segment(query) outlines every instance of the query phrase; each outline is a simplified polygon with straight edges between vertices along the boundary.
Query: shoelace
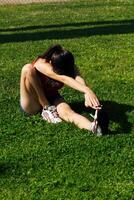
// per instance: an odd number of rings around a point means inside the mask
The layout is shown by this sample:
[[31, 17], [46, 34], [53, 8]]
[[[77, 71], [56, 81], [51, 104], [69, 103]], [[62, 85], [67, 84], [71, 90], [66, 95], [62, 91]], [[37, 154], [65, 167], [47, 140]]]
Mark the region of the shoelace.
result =
[[59, 117], [58, 116], [58, 114], [55, 106], [49, 106], [48, 109], [48, 111], [50, 111], [54, 117], [55, 118]]
[[57, 112], [57, 110], [55, 106], [48, 106], [48, 108], [46, 110], [50, 111], [52, 114], [54, 118], [59, 118], [59, 116]]
[[93, 115], [91, 115], [94, 119], [94, 121], [92, 123], [92, 132], [95, 133], [96, 133], [98, 127], [98, 123], [97, 119], [98, 115], [98, 108], [95, 112], [95, 113], [94, 117]]
[[57, 111], [56, 110], [52, 110], [51, 113], [52, 113], [54, 118], [58, 118], [59, 117]]
[[95, 120], [97, 120], [98, 114], [98, 108], [95, 112], [94, 119]]
[[49, 121], [48, 118], [49, 118], [51, 123], [58, 123], [62, 121], [60, 117], [59, 119], [59, 116], [57, 112], [57, 110], [55, 106], [46, 106], [48, 107], [44, 107], [41, 116], [42, 114], [43, 119], [47, 121]]

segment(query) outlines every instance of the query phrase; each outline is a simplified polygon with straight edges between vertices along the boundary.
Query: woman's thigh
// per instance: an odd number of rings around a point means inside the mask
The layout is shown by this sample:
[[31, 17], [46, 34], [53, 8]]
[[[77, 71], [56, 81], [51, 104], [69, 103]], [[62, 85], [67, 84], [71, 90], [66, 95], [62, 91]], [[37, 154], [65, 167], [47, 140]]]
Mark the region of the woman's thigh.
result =
[[27, 64], [23, 67], [21, 75], [20, 88], [20, 102], [22, 109], [26, 112], [30, 114], [36, 114], [39, 110], [40, 112], [41, 107], [38, 101], [38, 99], [36, 93], [33, 88], [29, 81], [28, 76], [29, 70], [32, 70], [32, 68], [31, 64]]

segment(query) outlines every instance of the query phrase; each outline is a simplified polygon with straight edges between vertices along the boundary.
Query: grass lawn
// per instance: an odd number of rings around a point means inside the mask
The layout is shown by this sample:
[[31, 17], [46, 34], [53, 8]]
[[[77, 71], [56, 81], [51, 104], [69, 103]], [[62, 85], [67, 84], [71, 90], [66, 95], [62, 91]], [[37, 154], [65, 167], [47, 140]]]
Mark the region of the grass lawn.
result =
[[[0, 6], [0, 200], [106, 200], [132, 200], [134, 196], [134, 132], [133, 130], [134, 118], [134, 21], [133, 17], [134, 11], [134, 2], [130, 0], [77, 0], [66, 3], [53, 3], [28, 5], [4, 6]], [[72, 52], [75, 56], [77, 64], [83, 76], [102, 102], [109, 113], [110, 119], [110, 130], [109, 135], [99, 138], [94, 136], [89, 132], [84, 130], [80, 130], [72, 124], [64, 122], [56, 125], [45, 123], [41, 118], [39, 114], [33, 117], [29, 117], [20, 112], [19, 103], [19, 84], [21, 68], [26, 63], [30, 62], [38, 55], [44, 52], [50, 45], [55, 43], [59, 43]], [[88, 111], [82, 108], [84, 98], [82, 94], [69, 88], [64, 88], [61, 92], [74, 109], [78, 110], [82, 114], [89, 117]]]

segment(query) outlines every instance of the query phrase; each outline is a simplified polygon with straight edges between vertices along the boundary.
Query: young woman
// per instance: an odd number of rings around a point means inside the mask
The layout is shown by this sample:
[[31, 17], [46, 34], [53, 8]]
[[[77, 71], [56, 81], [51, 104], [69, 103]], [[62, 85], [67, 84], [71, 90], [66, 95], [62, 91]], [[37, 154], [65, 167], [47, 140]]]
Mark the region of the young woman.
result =
[[74, 89], [79, 91], [84, 94], [85, 100], [85, 106], [90, 107], [97, 110], [100, 109], [100, 104], [98, 99], [95, 94], [86, 84], [84, 80], [80, 75], [75, 67], [74, 58], [71, 52], [65, 50], [59, 45], [54, 45], [45, 52], [44, 54], [40, 56], [30, 64], [27, 64], [22, 68], [20, 86], [20, 101], [22, 109], [27, 113], [33, 115], [41, 111], [43, 119], [49, 121], [47, 122], [56, 123], [62, 121], [62, 119], [68, 122], [72, 122], [80, 128], [82, 129], [86, 129], [95, 133], [101, 134], [101, 129], [98, 124], [97, 119], [91, 122], [83, 116], [73, 111], [69, 105], [65, 101], [61, 95], [60, 97], [59, 90], [65, 85], [66, 85]]

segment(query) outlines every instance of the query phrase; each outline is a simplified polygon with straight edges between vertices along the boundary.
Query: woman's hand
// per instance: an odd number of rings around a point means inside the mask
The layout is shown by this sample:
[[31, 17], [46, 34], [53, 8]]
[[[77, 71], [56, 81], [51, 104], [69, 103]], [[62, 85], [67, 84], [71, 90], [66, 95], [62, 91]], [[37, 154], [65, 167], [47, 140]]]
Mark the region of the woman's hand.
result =
[[90, 107], [94, 109], [100, 109], [101, 107], [100, 103], [97, 97], [94, 92], [90, 89], [85, 93], [85, 105], [86, 107]]

